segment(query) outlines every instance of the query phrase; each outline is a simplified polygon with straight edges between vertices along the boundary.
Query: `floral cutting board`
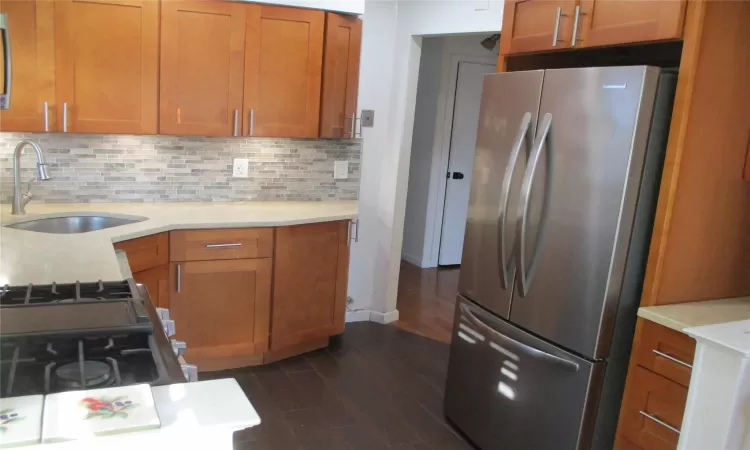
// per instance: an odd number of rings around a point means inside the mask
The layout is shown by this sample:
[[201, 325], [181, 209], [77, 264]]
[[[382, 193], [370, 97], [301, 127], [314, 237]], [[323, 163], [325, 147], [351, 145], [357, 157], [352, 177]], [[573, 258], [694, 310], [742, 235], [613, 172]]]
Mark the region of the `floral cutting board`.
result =
[[47, 395], [45, 399], [42, 432], [42, 440], [46, 443], [73, 440], [96, 436], [159, 428], [160, 424], [149, 384], [129, 386], [68, 392]]
[[0, 398], [0, 447], [5, 448], [36, 444], [40, 443], [41, 431], [43, 402], [44, 396], [40, 395], [18, 397]]

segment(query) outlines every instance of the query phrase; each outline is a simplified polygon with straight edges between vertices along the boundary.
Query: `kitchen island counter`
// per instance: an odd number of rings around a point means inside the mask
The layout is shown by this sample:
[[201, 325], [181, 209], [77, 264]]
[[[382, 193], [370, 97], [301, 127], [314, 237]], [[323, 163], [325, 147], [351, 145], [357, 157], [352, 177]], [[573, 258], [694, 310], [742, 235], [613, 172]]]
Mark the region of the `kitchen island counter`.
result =
[[[284, 202], [181, 203], [129, 203], [53, 204], [29, 204], [25, 216], [11, 216], [9, 204], [0, 207], [0, 285], [44, 284], [99, 280], [108, 281], [120, 280], [129, 276], [118, 261], [113, 244], [119, 242], [162, 232], [180, 229], [200, 229], [266, 227], [294, 225], [352, 219], [357, 215], [357, 201], [303, 202]], [[90, 232], [73, 234], [51, 234], [8, 228], [9, 224], [37, 219], [67, 216], [73, 213], [119, 217], [146, 218], [139, 222]]]
[[663, 305], [639, 308], [637, 316], [682, 333], [687, 328], [718, 324], [750, 319], [750, 297], [737, 297], [739, 298], [722, 299], [667, 305]]

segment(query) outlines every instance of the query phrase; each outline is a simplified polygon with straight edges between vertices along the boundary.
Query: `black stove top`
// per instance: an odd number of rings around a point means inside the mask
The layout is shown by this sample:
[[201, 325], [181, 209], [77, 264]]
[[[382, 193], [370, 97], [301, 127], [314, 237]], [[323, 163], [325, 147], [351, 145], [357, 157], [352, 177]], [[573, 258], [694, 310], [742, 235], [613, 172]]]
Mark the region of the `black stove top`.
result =
[[158, 385], [184, 381], [177, 361], [166, 336], [159, 332], [153, 334], [154, 324], [159, 322], [144, 288], [130, 280], [119, 282], [103, 282], [21, 286], [0, 288], [0, 398], [144, 383]]
[[80, 283], [41, 285], [34, 285], [0, 288], [0, 328], [4, 337], [42, 336], [51, 337], [88, 337], [94, 335], [109, 335], [115, 332], [152, 332], [153, 325], [149, 318], [142, 301], [137, 295], [134, 285], [127, 281], [113, 282]]

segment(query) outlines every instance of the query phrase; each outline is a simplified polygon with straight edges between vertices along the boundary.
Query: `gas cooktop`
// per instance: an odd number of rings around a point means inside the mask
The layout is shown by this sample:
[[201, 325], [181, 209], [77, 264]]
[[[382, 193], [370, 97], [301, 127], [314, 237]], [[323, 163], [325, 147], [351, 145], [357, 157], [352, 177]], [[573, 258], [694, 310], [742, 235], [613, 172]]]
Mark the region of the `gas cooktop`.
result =
[[108, 335], [114, 332], [152, 332], [153, 325], [149, 318], [142, 300], [137, 296], [135, 287], [129, 281], [109, 282], [100, 281], [92, 283], [80, 283], [41, 285], [32, 285], [13, 287], [7, 286], [0, 288], [0, 329], [4, 338], [22, 337], [26, 336], [37, 337], [45, 336], [50, 337], [86, 337], [94, 335]]
[[128, 281], [17, 286], [0, 288], [0, 397], [55, 393], [64, 391], [146, 383], [157, 385], [185, 381], [179, 375], [175, 377], [172, 366], [179, 365], [166, 337], [159, 331], [155, 336], [153, 322], [159, 322], [150, 304], [147, 310], [148, 294], [143, 286]]

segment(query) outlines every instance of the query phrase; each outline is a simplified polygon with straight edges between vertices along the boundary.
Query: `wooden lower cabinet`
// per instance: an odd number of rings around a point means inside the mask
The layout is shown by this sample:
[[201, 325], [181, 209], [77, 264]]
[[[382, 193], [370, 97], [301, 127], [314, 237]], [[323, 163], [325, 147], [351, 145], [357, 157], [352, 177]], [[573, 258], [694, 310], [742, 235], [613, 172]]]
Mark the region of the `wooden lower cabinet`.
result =
[[276, 351], [339, 334], [344, 331], [349, 256], [348, 233], [349, 220], [277, 228], [274, 258], [274, 285], [270, 350]]
[[271, 294], [272, 263], [270, 258], [252, 259], [200, 261], [170, 263], [170, 282], [169, 302], [170, 316], [175, 321], [176, 333], [175, 338], [187, 343], [186, 361], [197, 365], [202, 372], [258, 364], [262, 359], [262, 355], [268, 348], [268, 335]]
[[162, 308], [169, 308], [169, 264], [162, 265], [138, 272], [133, 273], [133, 277], [137, 283], [145, 285], [148, 291], [151, 300], [154, 306]]

